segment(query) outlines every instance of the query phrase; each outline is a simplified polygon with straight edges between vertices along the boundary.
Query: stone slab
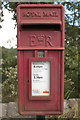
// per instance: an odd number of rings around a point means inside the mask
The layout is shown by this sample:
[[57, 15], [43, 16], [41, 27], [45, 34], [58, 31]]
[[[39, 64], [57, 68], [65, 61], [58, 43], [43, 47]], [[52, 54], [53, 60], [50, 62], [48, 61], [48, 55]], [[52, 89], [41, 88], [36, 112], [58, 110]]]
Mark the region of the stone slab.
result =
[[18, 113], [18, 104], [14, 102], [10, 102], [9, 104], [8, 102], [8, 117], [13, 118], [26, 118], [35, 120], [36, 117], [34, 116], [23, 116]]
[[8, 105], [8, 112], [7, 110], [8, 117], [18, 117], [19, 116], [17, 103], [13, 102], [9, 102]]
[[2, 106], [2, 117], [5, 118], [7, 117], [7, 103], [3, 103]]
[[0, 103], [0, 119], [2, 116], [2, 103]]
[[[35, 120], [36, 120], [36, 116], [23, 116], [18, 113], [18, 104], [14, 102], [9, 102], [11, 103], [5, 103], [1, 104], [0, 102], [0, 119], [2, 115], [3, 118], [24, 118], [24, 120], [28, 120], [26, 119], [30, 120], [28, 119], [32, 120], [30, 119]], [[77, 112], [80, 112], [80, 99], [70, 99], [68, 100], [64, 100], [64, 114], [61, 116], [64, 118], [69, 117], [67, 118], [71, 118], [71, 117], [75, 116], [76, 112], [77, 113], [79, 114], [79, 118], [80, 118], [80, 113]], [[51, 116], [47, 116], [45, 117], [49, 117]]]

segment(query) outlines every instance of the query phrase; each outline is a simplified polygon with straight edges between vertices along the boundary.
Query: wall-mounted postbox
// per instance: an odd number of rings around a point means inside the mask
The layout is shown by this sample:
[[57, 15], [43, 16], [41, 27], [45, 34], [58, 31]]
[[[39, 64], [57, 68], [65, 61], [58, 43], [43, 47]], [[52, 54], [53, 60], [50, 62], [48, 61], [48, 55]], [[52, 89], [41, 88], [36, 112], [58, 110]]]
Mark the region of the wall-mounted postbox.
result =
[[17, 6], [17, 27], [18, 33], [17, 37], [18, 37], [17, 43], [18, 57], [18, 84], [19, 104], [19, 113], [25, 115], [25, 114], [30, 115], [53, 115], [62, 114], [63, 112], [64, 89], [64, 7], [61, 5], [39, 5], [41, 4], [33, 5], [35, 4], [29, 5], [24, 5], [26, 4], [22, 5]]

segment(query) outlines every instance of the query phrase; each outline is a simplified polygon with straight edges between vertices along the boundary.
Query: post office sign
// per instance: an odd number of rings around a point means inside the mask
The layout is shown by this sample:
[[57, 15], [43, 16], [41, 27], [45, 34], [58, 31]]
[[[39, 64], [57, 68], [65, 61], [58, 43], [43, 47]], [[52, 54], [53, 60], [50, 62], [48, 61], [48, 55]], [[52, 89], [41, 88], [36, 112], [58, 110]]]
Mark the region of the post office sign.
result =
[[32, 61], [31, 72], [32, 72], [31, 77], [32, 77], [31, 79], [32, 81], [31, 80], [32, 86], [31, 85], [32, 88], [32, 96], [50, 96], [50, 62], [48, 61]]

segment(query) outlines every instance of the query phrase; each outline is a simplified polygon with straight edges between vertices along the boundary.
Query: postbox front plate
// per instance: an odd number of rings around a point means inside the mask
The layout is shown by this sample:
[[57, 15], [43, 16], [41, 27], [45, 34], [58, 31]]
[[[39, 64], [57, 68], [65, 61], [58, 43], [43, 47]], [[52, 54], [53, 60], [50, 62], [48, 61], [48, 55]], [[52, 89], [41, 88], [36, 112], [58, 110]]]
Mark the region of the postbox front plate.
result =
[[[26, 4], [22, 5], [19, 5], [17, 9], [17, 28], [18, 36], [17, 34], [18, 39], [17, 43], [18, 57], [18, 85], [19, 105], [19, 113], [23, 115], [58, 115], [63, 113], [63, 109], [64, 89], [64, 7], [61, 5], [33, 5], [35, 4], [29, 5], [24, 5]], [[42, 50], [44, 54], [43, 57], [38, 56], [38, 52], [42, 52]]]

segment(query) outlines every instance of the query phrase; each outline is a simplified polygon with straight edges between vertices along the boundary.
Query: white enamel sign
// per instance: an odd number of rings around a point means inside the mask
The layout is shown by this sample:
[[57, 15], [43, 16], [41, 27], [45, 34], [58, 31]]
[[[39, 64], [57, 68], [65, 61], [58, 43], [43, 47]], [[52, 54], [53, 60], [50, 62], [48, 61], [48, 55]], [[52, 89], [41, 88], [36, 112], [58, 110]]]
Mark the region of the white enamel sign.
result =
[[50, 62], [48, 61], [32, 61], [31, 67], [33, 68], [31, 68], [32, 72], [32, 77], [31, 75], [32, 78], [32, 82], [31, 80], [32, 86], [32, 96], [50, 96]]

